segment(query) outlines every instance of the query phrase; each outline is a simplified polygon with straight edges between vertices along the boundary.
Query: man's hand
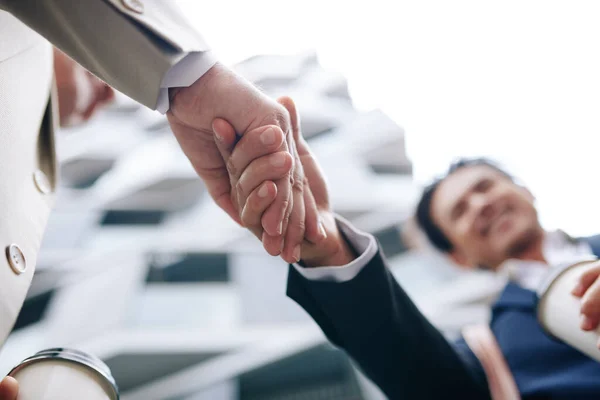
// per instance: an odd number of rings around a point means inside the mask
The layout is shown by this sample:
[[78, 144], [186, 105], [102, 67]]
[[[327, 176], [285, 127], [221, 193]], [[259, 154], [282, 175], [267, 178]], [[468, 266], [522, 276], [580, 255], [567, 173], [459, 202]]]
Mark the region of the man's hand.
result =
[[[304, 202], [307, 206], [307, 217], [320, 221], [319, 225], [310, 228], [317, 230], [311, 234], [317, 239], [306, 237], [302, 244], [301, 251], [302, 260], [308, 267], [345, 265], [354, 259], [354, 254], [340, 234], [330, 206], [327, 185], [319, 166], [301, 134], [299, 116], [291, 98], [283, 97], [279, 101], [290, 114], [293, 141], [296, 157], [302, 165], [307, 182], [304, 186]], [[233, 184], [235, 197], [243, 206], [240, 213], [243, 224], [251, 230], [257, 237], [261, 239], [261, 218], [272, 203], [276, 190], [273, 180], [277, 179], [287, 168], [287, 164], [277, 168], [270, 167], [272, 160], [280, 154], [260, 145], [259, 139], [264, 127], [250, 132], [230, 151], [235, 141], [233, 127], [223, 120], [215, 121], [215, 133], [223, 138], [219, 147], [225, 159], [229, 159], [241, 173], [239, 177]], [[316, 210], [317, 215], [311, 215], [312, 210]], [[253, 151], [243, 150], [253, 147]], [[307, 232], [310, 225], [307, 221]]]
[[10, 377], [5, 377], [0, 383], [0, 400], [16, 400], [18, 395], [18, 383], [14, 378]]
[[64, 127], [70, 125], [88, 120], [99, 107], [108, 103], [114, 99], [114, 90], [104, 82], [97, 78], [62, 52], [55, 48], [54, 51], [54, 69], [58, 93], [60, 125]]
[[[572, 294], [580, 298], [581, 298], [581, 307], [580, 311], [582, 315], [581, 329], [588, 331], [597, 329], [600, 322], [600, 261], [594, 266], [585, 272], [580, 278], [577, 286], [573, 289]], [[600, 348], [600, 342], [598, 344]]]
[[[241, 166], [228, 159], [238, 137], [258, 128], [264, 129], [260, 146], [266, 146], [271, 150], [284, 152], [280, 160], [291, 167], [274, 181], [277, 188], [275, 200], [268, 208], [262, 217], [263, 243], [270, 255], [281, 255], [289, 263], [299, 258], [300, 246], [305, 235], [311, 237], [317, 229], [316, 210], [305, 210], [304, 178], [300, 162], [290, 157], [295, 154], [288, 111], [240, 77], [222, 65], [217, 64], [190, 87], [172, 89], [170, 93], [170, 109], [167, 115], [172, 129], [183, 150], [199, 175], [204, 181], [211, 196], [221, 208], [238, 223], [243, 224], [239, 216], [243, 205], [237, 197], [235, 187], [242, 171]], [[233, 136], [231, 143], [225, 143], [225, 139], [220, 135], [222, 119], [228, 121], [227, 127], [231, 130], [222, 134]], [[250, 158], [238, 157], [244, 167]], [[217, 143], [224, 153], [225, 159], [220, 152]], [[314, 218], [306, 218], [306, 213]], [[308, 207], [314, 206], [314, 200]]]

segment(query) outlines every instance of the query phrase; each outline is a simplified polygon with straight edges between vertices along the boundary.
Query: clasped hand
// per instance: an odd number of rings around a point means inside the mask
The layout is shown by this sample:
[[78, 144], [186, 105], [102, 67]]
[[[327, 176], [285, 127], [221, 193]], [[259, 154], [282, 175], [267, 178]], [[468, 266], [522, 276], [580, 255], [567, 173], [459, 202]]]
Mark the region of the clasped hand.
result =
[[293, 102], [288, 97], [276, 102], [224, 66], [217, 64], [190, 87], [171, 89], [168, 119], [177, 140], [198, 174], [203, 179], [212, 198], [235, 221], [251, 230], [262, 242], [267, 252], [275, 256], [280, 255], [288, 263], [298, 262], [305, 255], [303, 246], [319, 243], [320, 254], [334, 246], [332, 241], [323, 242], [332, 232], [334, 239], [339, 238], [333, 217], [329, 211], [329, 202], [325, 182], [301, 136], [299, 121]]
[[281, 150], [279, 145], [286, 140], [283, 131], [275, 126], [263, 126], [249, 131], [238, 140], [234, 127], [225, 119], [216, 119], [213, 124], [216, 144], [223, 160], [227, 160], [230, 179], [231, 197], [241, 224], [247, 228], [263, 242], [265, 249], [269, 250], [269, 237], [265, 227], [265, 215], [276, 201], [279, 190], [276, 184], [295, 168], [298, 174], [296, 180], [302, 193], [298, 198], [300, 203], [294, 202], [294, 207], [300, 207], [300, 213], [305, 215], [306, 235], [295, 249], [291, 260], [283, 257], [288, 262], [302, 261], [309, 266], [336, 266], [348, 264], [354, 257], [352, 251], [340, 235], [330, 205], [326, 181], [317, 162], [301, 134], [300, 119], [294, 103], [289, 97], [283, 97], [278, 100], [290, 117], [291, 132], [288, 150]]

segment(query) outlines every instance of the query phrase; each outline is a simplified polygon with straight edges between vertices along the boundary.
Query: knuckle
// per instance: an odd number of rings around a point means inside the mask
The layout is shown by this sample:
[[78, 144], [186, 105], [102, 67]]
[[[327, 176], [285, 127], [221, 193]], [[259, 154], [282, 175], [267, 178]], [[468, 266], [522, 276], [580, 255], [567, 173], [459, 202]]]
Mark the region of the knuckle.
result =
[[290, 117], [289, 113], [286, 108], [281, 105], [278, 104], [275, 109], [275, 119], [283, 131], [287, 131], [289, 129], [290, 125]]
[[237, 176], [237, 169], [234, 162], [233, 157], [231, 157], [227, 160], [226, 165], [227, 170], [231, 176]]
[[291, 180], [292, 190], [296, 191], [301, 192], [304, 190], [305, 180], [303, 179], [297, 179], [291, 178]]
[[264, 114], [262, 114], [262, 117], [256, 120], [258, 122], [257, 126], [271, 125], [272, 124], [277, 126], [281, 128], [284, 133], [288, 131], [290, 127], [290, 117], [289, 113], [286, 108], [279, 104], [276, 103], [269, 106], [269, 110]]
[[302, 236], [303, 238], [306, 227], [305, 221], [299, 219], [294, 221], [293, 227], [301, 238]]

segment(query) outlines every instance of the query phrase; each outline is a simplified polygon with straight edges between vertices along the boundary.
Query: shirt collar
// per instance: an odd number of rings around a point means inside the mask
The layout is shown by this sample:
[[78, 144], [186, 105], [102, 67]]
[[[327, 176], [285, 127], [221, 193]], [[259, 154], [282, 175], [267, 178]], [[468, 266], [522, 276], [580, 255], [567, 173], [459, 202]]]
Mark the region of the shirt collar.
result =
[[554, 267], [579, 260], [583, 256], [587, 256], [592, 254], [591, 248], [586, 242], [573, 240], [571, 237], [561, 230], [546, 232], [543, 243], [543, 255], [548, 263], [536, 261], [515, 259], [510, 259], [504, 262], [499, 269], [499, 272], [514, 282], [527, 289], [536, 290], [543, 280]]

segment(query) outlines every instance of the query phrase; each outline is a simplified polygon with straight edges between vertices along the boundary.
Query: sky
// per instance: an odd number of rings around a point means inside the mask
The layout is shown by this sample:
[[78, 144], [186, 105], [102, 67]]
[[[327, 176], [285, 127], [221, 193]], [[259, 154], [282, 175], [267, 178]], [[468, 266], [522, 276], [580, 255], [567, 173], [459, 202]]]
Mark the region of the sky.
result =
[[300, 2], [265, 0], [242, 1], [238, 0], [178, 0], [190, 22], [201, 32], [224, 63], [231, 64], [260, 53], [295, 54], [304, 50], [315, 49], [323, 66], [343, 73], [348, 78], [351, 94], [358, 108], [365, 110], [381, 108], [406, 130], [408, 155], [414, 164], [416, 182], [423, 183], [442, 172], [451, 160], [464, 156], [487, 156], [497, 160], [522, 179], [535, 195], [543, 224], [548, 229], [561, 228], [574, 235], [600, 233], [600, 191], [596, 190], [600, 144], [600, 3], [595, 1], [507, 0], [500, 2], [466, 0], [372, 1], [364, 2], [304, 0]]

